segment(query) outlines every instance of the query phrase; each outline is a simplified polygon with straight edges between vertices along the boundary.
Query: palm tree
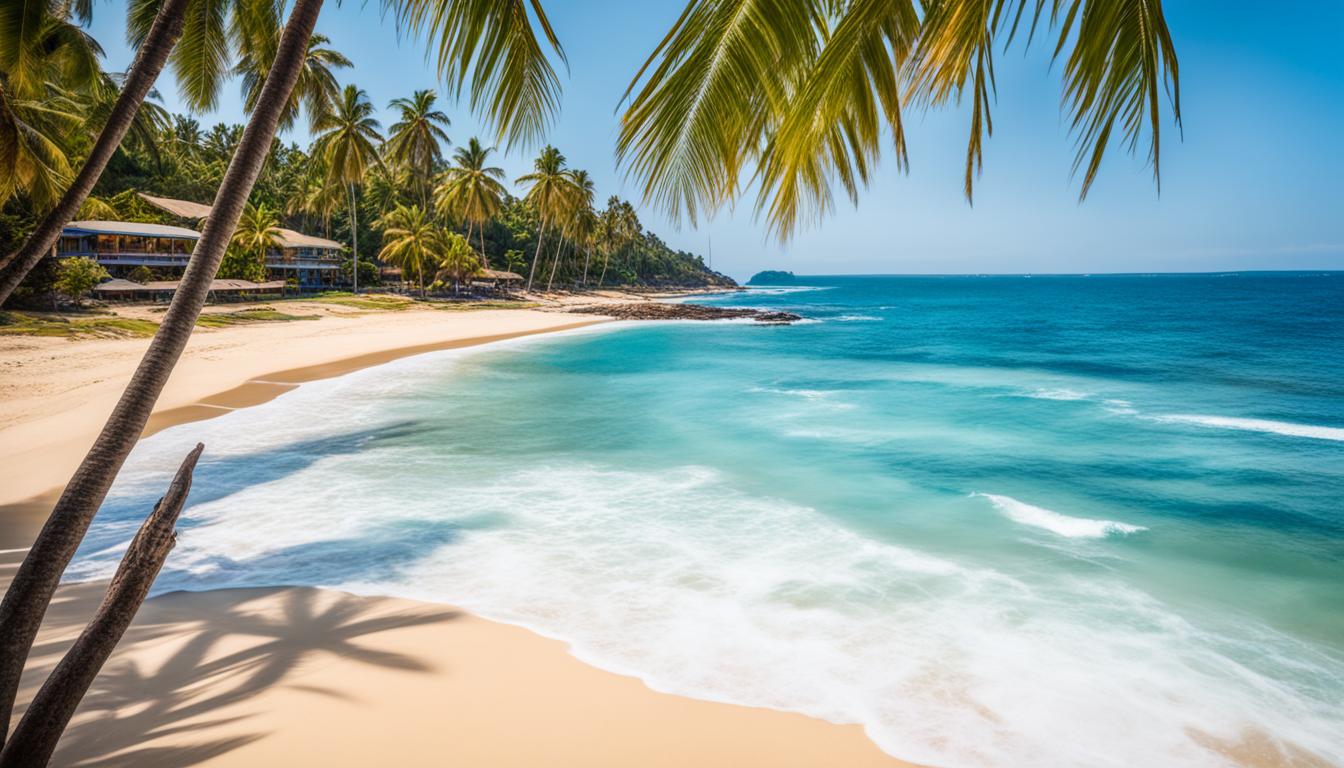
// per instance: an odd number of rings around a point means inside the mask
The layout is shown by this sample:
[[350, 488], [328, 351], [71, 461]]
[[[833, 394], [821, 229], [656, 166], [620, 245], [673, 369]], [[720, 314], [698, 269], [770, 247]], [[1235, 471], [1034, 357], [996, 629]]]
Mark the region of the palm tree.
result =
[[451, 143], [445, 129], [451, 124], [447, 114], [434, 108], [437, 94], [432, 90], [418, 90], [409, 98], [398, 98], [391, 101], [388, 107], [399, 110], [399, 120], [391, 126], [385, 150], [389, 160], [395, 165], [410, 171], [412, 180], [420, 194], [422, 208], [428, 209], [430, 180], [434, 170], [442, 161], [441, 144]]
[[506, 191], [502, 182], [505, 174], [501, 168], [486, 165], [489, 154], [495, 149], [483, 147], [478, 138], [472, 137], [466, 147], [459, 147], [454, 156], [454, 165], [446, 171], [444, 180], [436, 191], [436, 203], [440, 211], [446, 215], [464, 219], [479, 229], [482, 264], [488, 269], [488, 260], [485, 250], [484, 229], [487, 222], [500, 212]]
[[[322, 0], [295, 0], [272, 67], [238, 149], [215, 196], [213, 209], [162, 322], [120, 400], [14, 575], [0, 607], [0, 738], [6, 733], [23, 666], [59, 580], [123, 463], [134, 446], [193, 329], [223, 255], [275, 135], [282, 114], [299, 77], [307, 45], [322, 5]], [[531, 139], [546, 126], [554, 113], [556, 87], [546, 54], [537, 42], [521, 0], [455, 0], [446, 6], [429, 0], [403, 0], [401, 21], [409, 28], [437, 38], [443, 76], [471, 74], [471, 88], [480, 112], [510, 140]], [[557, 52], [559, 47], [538, 3], [531, 3], [538, 23]]]
[[[591, 231], [583, 220], [583, 212], [591, 210], [594, 192], [594, 185], [588, 173], [582, 169], [567, 173], [567, 185], [564, 196], [564, 207], [562, 213], [565, 223], [562, 229], [560, 241], [568, 240], [578, 246]], [[558, 246], [547, 284], [547, 292], [551, 290], [560, 258], [560, 250]]]
[[1064, 107], [1078, 143], [1074, 171], [1082, 171], [1081, 198], [1088, 193], [1111, 139], [1134, 152], [1144, 143], [1156, 182], [1159, 178], [1160, 103], [1166, 95], [1174, 122], [1180, 123], [1178, 63], [1160, 0], [802, 0], [770, 4], [768, 12], [751, 0], [689, 0], [684, 12], [630, 84], [617, 147], [619, 162], [642, 183], [644, 197], [675, 216], [692, 220], [731, 201], [748, 182], [758, 187], [756, 209], [780, 238], [786, 237], [804, 221], [824, 216], [834, 205], [832, 186], [836, 180], [853, 202], [869, 178], [887, 133], [893, 138], [898, 167], [907, 164], [902, 108], [910, 103], [924, 108], [968, 100], [972, 108], [963, 187], [969, 202], [981, 163], [984, 137], [992, 132], [993, 55], [1025, 29], [1052, 28], [1056, 58], [1063, 57]]
[[[329, 113], [341, 93], [333, 69], [352, 67], [352, 62], [342, 53], [328, 46], [330, 41], [325, 35], [315, 34], [309, 40], [299, 80], [281, 118], [280, 131], [287, 131], [293, 126], [301, 107], [306, 114], [310, 128], [314, 131], [319, 120]], [[261, 31], [258, 38], [242, 55], [234, 71], [240, 75], [245, 109], [250, 112], [254, 107], [260, 94], [261, 86], [274, 61], [279, 39], [279, 29], [269, 28]]]
[[531, 291], [544, 237], [549, 224], [559, 219], [565, 208], [569, 178], [565, 168], [565, 158], [555, 147], [547, 145], [534, 161], [534, 171], [517, 179], [516, 183], [526, 185], [528, 190], [523, 199], [538, 212], [540, 223], [536, 252], [529, 272], [527, 291]]
[[231, 241], [242, 248], [257, 253], [259, 262], [264, 265], [266, 252], [272, 247], [281, 244], [280, 222], [275, 212], [264, 204], [256, 206], [248, 204], [245, 208]]
[[384, 216], [381, 222], [383, 229], [383, 246], [379, 254], [380, 259], [398, 265], [405, 274], [413, 272], [417, 275], [421, 296], [425, 295], [425, 266], [438, 263], [446, 251], [445, 234], [424, 208], [417, 206], [399, 206]]
[[611, 253], [624, 248], [636, 239], [642, 231], [642, 227], [633, 208], [629, 203], [612, 196], [608, 201], [608, 206], [602, 215], [600, 225], [601, 235], [604, 245], [604, 257], [603, 268], [599, 278], [598, 286], [602, 287], [609, 264]]
[[314, 145], [314, 154], [322, 156], [326, 164], [329, 184], [344, 186], [348, 192], [348, 199], [352, 245], [354, 291], [358, 293], [358, 224], [355, 188], [371, 165], [380, 162], [376, 147], [381, 138], [378, 131], [380, 124], [373, 116], [373, 108], [364, 91], [352, 85], [347, 85], [331, 113], [320, 117], [315, 129], [320, 133]]
[[452, 279], [454, 286], [454, 294], [458, 292], [461, 282], [475, 273], [480, 269], [480, 265], [466, 239], [460, 235], [449, 232], [446, 237], [443, 252], [439, 260], [440, 273]]

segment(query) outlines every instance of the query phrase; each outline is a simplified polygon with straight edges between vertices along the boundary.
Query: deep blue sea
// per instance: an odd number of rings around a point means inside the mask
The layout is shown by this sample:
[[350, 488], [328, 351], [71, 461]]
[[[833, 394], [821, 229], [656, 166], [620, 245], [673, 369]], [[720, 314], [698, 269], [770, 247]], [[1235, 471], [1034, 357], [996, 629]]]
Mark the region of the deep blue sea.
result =
[[1201, 766], [1344, 762], [1344, 274], [1269, 274], [1092, 276], [823, 277], [696, 300], [794, 311], [808, 319], [799, 325], [762, 327], [742, 322], [627, 323], [421, 356], [302, 387], [268, 404], [168, 430], [140, 443], [74, 568], [76, 576], [106, 572], [191, 442], [208, 445], [160, 590], [302, 583], [444, 601], [568, 641], [577, 657], [672, 692], [860, 723], [882, 748], [905, 759], [945, 766]]

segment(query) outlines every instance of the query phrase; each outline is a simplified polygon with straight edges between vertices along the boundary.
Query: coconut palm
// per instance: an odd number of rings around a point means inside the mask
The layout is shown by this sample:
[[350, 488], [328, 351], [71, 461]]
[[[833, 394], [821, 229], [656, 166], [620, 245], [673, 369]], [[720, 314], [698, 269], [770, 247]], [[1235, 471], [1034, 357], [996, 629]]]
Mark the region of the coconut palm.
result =
[[534, 171], [518, 178], [515, 182], [529, 187], [523, 199], [537, 211], [540, 223], [536, 250], [529, 272], [527, 290], [531, 291], [538, 261], [548, 225], [560, 219], [566, 207], [570, 180], [565, 168], [565, 158], [555, 147], [547, 145], [534, 161]]
[[458, 292], [461, 282], [479, 271], [480, 265], [466, 239], [457, 233], [450, 232], [446, 235], [443, 252], [439, 259], [440, 275], [447, 277], [453, 281], [454, 293]]
[[280, 222], [277, 213], [264, 204], [255, 206], [248, 204], [245, 208], [232, 238], [232, 242], [245, 250], [256, 253], [260, 262], [264, 265], [266, 252], [271, 248], [281, 244]]
[[417, 276], [421, 295], [425, 294], [425, 271], [428, 266], [437, 265], [446, 251], [445, 233], [432, 218], [426, 210], [418, 206], [398, 206], [381, 219], [383, 230], [383, 245], [378, 258], [401, 267], [403, 274], [413, 273]]
[[693, 220], [733, 199], [749, 180], [757, 186], [756, 211], [781, 238], [832, 209], [834, 181], [854, 201], [868, 180], [889, 132], [898, 166], [907, 163], [902, 108], [938, 106], [967, 99], [972, 107], [963, 186], [969, 202], [981, 164], [983, 140], [991, 131], [994, 49], [1047, 27], [1055, 33], [1054, 54], [1062, 60], [1064, 107], [1077, 141], [1075, 172], [1082, 171], [1080, 198], [1090, 190], [1107, 147], [1113, 139], [1132, 152], [1145, 145], [1155, 180], [1159, 178], [1160, 103], [1166, 95], [1174, 122], [1180, 122], [1177, 58], [1159, 0], [785, 0], [762, 5], [754, 0], [689, 0], [684, 12], [629, 86], [617, 148], [619, 160], [642, 184], [644, 197], [675, 216]]
[[315, 128], [319, 133], [314, 145], [314, 154], [321, 156], [326, 164], [328, 184], [344, 186], [348, 194], [348, 206], [352, 245], [354, 291], [358, 293], [358, 222], [355, 189], [370, 166], [380, 162], [376, 147], [381, 138], [378, 131], [380, 124], [373, 116], [374, 110], [365, 92], [353, 85], [347, 85], [330, 114], [321, 116]]
[[465, 147], [459, 147], [454, 155], [454, 165], [445, 172], [444, 179], [436, 191], [436, 204], [444, 215], [465, 220], [469, 223], [468, 240], [470, 239], [470, 225], [479, 229], [481, 261], [488, 268], [484, 236], [485, 224], [500, 212], [506, 191], [502, 181], [505, 172], [500, 168], [486, 165], [489, 154], [495, 149], [485, 147], [473, 136]]
[[[23, 666], [59, 580], [125, 460], [141, 434], [158, 397], [190, 337], [228, 243], [267, 154], [292, 91], [300, 75], [305, 52], [323, 0], [295, 0], [276, 55], [242, 139], [214, 199], [212, 211], [170, 305], [122, 397], [69, 483], [14, 576], [0, 606], [0, 736], [6, 734]], [[534, 138], [553, 117], [558, 86], [521, 0], [457, 0], [446, 4], [429, 0], [403, 0], [398, 15], [405, 28], [435, 37], [441, 73], [449, 80], [466, 84], [477, 110], [509, 140]], [[538, 24], [557, 52], [558, 46], [538, 2], [530, 2]], [[15, 764], [43, 764], [49, 755], [17, 756]]]
[[[575, 170], [567, 173], [567, 184], [564, 191], [563, 209], [560, 214], [564, 222], [559, 240], [562, 243], [567, 240], [578, 247], [591, 232], [591, 227], [584, 219], [584, 213], [591, 210], [595, 186], [586, 170]], [[558, 245], [547, 284], [547, 292], [551, 290], [560, 258], [561, 249]]]
[[[330, 113], [332, 106], [340, 96], [340, 90], [333, 70], [351, 67], [352, 63], [345, 55], [328, 46], [330, 41], [325, 35], [315, 34], [309, 40], [299, 80], [281, 118], [281, 132], [291, 129], [301, 109], [306, 115], [311, 130], [315, 130], [319, 119]], [[240, 75], [245, 109], [250, 112], [255, 106], [264, 80], [274, 61], [279, 39], [279, 29], [273, 27], [258, 31], [258, 37], [242, 54], [234, 72]]]
[[399, 120], [390, 127], [385, 152], [391, 163], [410, 172], [411, 179], [419, 195], [422, 207], [428, 210], [430, 181], [435, 169], [442, 161], [441, 145], [451, 143], [445, 129], [451, 124], [448, 115], [435, 108], [436, 96], [434, 90], [418, 90], [409, 98], [392, 99], [388, 107], [399, 111]]

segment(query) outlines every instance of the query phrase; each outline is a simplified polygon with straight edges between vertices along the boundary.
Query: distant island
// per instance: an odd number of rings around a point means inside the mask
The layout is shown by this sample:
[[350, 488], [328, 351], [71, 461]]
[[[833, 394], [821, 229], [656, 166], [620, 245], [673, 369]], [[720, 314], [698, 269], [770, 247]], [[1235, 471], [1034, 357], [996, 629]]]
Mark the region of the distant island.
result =
[[787, 285], [793, 285], [797, 283], [797, 279], [793, 273], [789, 271], [766, 270], [757, 273], [748, 280], [746, 285], [768, 285], [772, 286]]

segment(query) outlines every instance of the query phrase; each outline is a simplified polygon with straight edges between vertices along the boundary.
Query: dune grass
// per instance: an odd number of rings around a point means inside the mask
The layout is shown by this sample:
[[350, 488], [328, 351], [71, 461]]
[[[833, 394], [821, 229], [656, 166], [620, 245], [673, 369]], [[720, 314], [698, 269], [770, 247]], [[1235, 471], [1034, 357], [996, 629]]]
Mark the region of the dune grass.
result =
[[319, 315], [297, 315], [281, 312], [271, 307], [255, 307], [224, 313], [204, 313], [198, 317], [196, 325], [200, 327], [212, 328], [264, 322], [284, 322], [319, 319]]
[[365, 310], [398, 311], [409, 308], [415, 304], [414, 300], [405, 297], [382, 294], [368, 294], [356, 295], [349, 292], [329, 291], [312, 296], [300, 297], [297, 301], [324, 303]]
[[0, 335], [77, 338], [132, 338], [153, 336], [159, 324], [148, 320], [112, 316], [76, 317], [72, 318], [53, 314], [6, 311], [0, 313]]
[[437, 309], [448, 311], [470, 311], [500, 309], [526, 309], [541, 306], [539, 302], [508, 300], [484, 300], [482, 301], [471, 301], [444, 303], [436, 303], [432, 305]]

